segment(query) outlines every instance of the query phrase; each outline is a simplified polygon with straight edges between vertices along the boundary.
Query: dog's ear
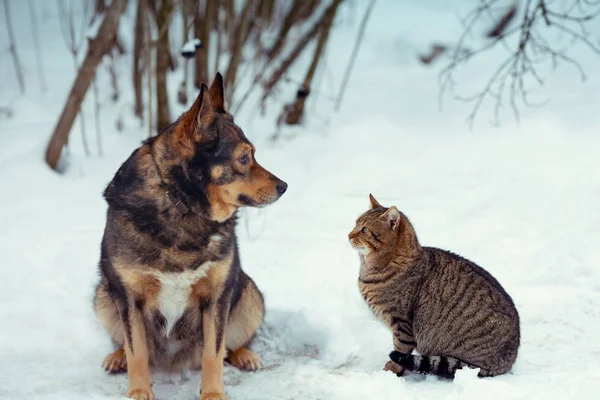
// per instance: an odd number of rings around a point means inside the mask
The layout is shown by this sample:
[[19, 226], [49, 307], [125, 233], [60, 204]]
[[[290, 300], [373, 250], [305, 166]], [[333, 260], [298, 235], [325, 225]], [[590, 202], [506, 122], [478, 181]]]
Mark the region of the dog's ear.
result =
[[192, 106], [183, 116], [177, 128], [176, 135], [179, 141], [188, 147], [192, 147], [193, 143], [206, 139], [204, 136], [210, 136], [209, 127], [213, 120], [214, 114], [214, 110], [211, 105], [211, 100], [209, 90], [205, 84], [202, 84], [199, 94]]
[[378, 208], [383, 208], [383, 206], [376, 200], [372, 194], [369, 194], [369, 198], [371, 207], [371, 209]]
[[224, 103], [224, 95], [223, 78], [221, 74], [217, 72], [212, 84], [211, 85], [209, 90], [211, 105], [215, 111], [220, 112], [225, 112]]
[[[212, 114], [214, 110], [212, 109], [210, 92], [206, 85], [202, 83], [200, 93], [190, 110], [191, 113], [194, 117], [194, 123], [196, 128], [199, 128], [207, 126], [212, 122]], [[201, 138], [195, 138], [198, 140]]]

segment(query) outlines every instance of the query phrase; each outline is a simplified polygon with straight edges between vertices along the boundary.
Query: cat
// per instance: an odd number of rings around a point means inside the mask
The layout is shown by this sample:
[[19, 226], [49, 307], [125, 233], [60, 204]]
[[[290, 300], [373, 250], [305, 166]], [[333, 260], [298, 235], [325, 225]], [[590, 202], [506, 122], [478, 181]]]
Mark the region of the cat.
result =
[[[352, 247], [358, 251], [360, 259], [359, 287], [361, 295], [375, 315], [392, 330], [394, 348], [384, 369], [401, 376], [405, 370], [452, 379], [457, 369], [464, 367], [479, 368], [478, 377], [496, 376], [510, 371], [516, 359], [520, 341], [520, 326], [519, 315], [511, 298], [495, 278], [473, 262], [445, 250], [421, 246], [414, 229], [408, 218], [394, 206], [387, 208], [378, 203], [370, 194], [371, 209], [359, 217], [354, 228], [348, 235]], [[422, 355], [411, 355], [414, 348]]]

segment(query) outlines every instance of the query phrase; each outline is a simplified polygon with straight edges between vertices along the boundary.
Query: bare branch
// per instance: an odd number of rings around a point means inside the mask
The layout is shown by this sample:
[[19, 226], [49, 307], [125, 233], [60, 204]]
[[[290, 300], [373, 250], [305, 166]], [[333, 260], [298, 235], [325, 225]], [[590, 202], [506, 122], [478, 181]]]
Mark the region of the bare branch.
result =
[[[79, 35], [75, 32], [74, 12], [70, 1], [68, 10], [67, 10], [62, 0], [57, 0], [57, 4], [60, 21], [61, 31], [66, 46], [71, 53], [73, 61], [74, 69], [75, 73], [78, 73], [79, 68], [78, 59], [78, 55], [82, 45], [84, 37], [85, 21], [86, 21], [85, 14], [81, 19], [82, 23], [81, 27], [81, 31]], [[89, 157], [90, 153], [86, 132], [85, 118], [83, 109], [80, 104], [78, 108], [78, 113], [83, 147], [85, 155]], [[88, 3], [84, 2], [84, 15], [87, 10]]]
[[133, 62], [133, 71], [132, 71], [134, 91], [134, 113], [139, 119], [143, 119], [144, 112], [143, 107], [143, 73], [144, 73], [142, 61], [143, 52], [146, 34], [148, 27], [147, 9], [146, 0], [139, 0], [137, 6], [134, 33]]
[[167, 71], [169, 67], [170, 61], [169, 28], [170, 18], [175, 7], [171, 0], [161, 0], [160, 5], [156, 15], [156, 25], [159, 32], [155, 57], [156, 69], [155, 67], [156, 83], [156, 99], [157, 103], [156, 124], [157, 131], [160, 131], [171, 122], [167, 85]]
[[512, 21], [516, 15], [517, 9], [517, 5], [516, 3], [511, 6], [498, 22], [495, 25], [491, 31], [485, 35], [489, 38], [497, 38], [502, 36], [506, 30], [508, 26]]
[[317, 35], [321, 26], [326, 20], [329, 10], [333, 7], [337, 7], [333, 2], [314, 23], [311, 27], [296, 43], [294, 47], [287, 57], [282, 61], [280, 65], [271, 75], [271, 76], [264, 85], [264, 92], [261, 101], [264, 105], [264, 103], [271, 93], [276, 85], [288, 69], [296, 60], [305, 48]]
[[102, 58], [112, 43], [121, 14], [120, 10], [125, 2], [125, 0], [114, 0], [106, 11], [104, 19], [101, 25], [96, 39], [91, 41], [88, 47], [87, 53], [80, 70], [72, 86], [70, 94], [52, 135], [46, 151], [46, 160], [52, 169], [56, 169], [61, 152], [67, 140], [75, 118]]
[[295, 100], [288, 109], [286, 117], [286, 124], [291, 125], [298, 124], [302, 119], [304, 112], [304, 106], [307, 98], [311, 91], [312, 80], [324, 50], [336, 13], [338, 7], [342, 0], [333, 0], [332, 6], [328, 10], [326, 17], [322, 26], [321, 27], [321, 31], [314, 55], [306, 76], [298, 92]]
[[16, 48], [14, 33], [12, 25], [12, 21], [10, 13], [9, 3], [8, 0], [4, 0], [3, 3], [5, 14], [6, 26], [10, 44], [9, 50], [12, 56], [16, 75], [21, 93], [24, 94], [25, 92], [25, 86], [23, 74], [22, 67]]
[[[153, 121], [152, 117], [153, 113], [152, 88], [153, 77], [152, 70], [152, 41], [150, 29], [150, 18], [149, 13], [145, 13], [145, 24], [146, 24], [144, 45], [145, 49], [144, 55], [145, 59], [145, 68], [147, 76], [146, 80], [147, 86], [148, 109], [147, 118], [148, 137], [153, 137]], [[140, 2], [144, 2], [147, 9], [151, 8], [149, 4], [153, 4], [151, 0], [139, 0]]]
[[370, 16], [375, 4], [376, 0], [371, 0], [366, 10], [360, 25], [359, 29], [350, 60], [346, 68], [344, 75], [336, 101], [335, 106], [335, 112], [339, 111], [345, 90], [350, 78], [350, 75], [358, 54], [359, 49], [363, 39], [366, 26]]
[[34, 42], [35, 52], [37, 64], [38, 75], [42, 91], [45, 91], [47, 88], [45, 77], [43, 71], [42, 51], [41, 48], [39, 38], [38, 24], [35, 6], [32, 2], [32, 0], [28, 0], [28, 5], [30, 16], [31, 22], [31, 26]]
[[287, 37], [287, 35], [292, 27], [300, 18], [302, 14], [303, 8], [307, 6], [308, 2], [304, 0], [296, 0], [293, 4], [285, 18], [283, 23], [277, 35], [277, 39], [273, 45], [267, 52], [267, 60], [271, 60], [275, 59], [283, 47]]
[[479, 5], [465, 17], [465, 28], [455, 52], [449, 63], [440, 73], [440, 102], [445, 93], [454, 89], [456, 71], [482, 53], [495, 49], [500, 43], [509, 55], [494, 71], [483, 88], [478, 93], [468, 96], [458, 96], [459, 100], [473, 102], [473, 108], [467, 119], [471, 128], [484, 101], [488, 98], [495, 100], [494, 113], [494, 123], [499, 123], [500, 111], [504, 102], [508, 102], [516, 120], [519, 121], [519, 104], [534, 107], [546, 104], [548, 100], [542, 101], [534, 101], [530, 98], [532, 91], [528, 84], [532, 83], [538, 87], [544, 86], [544, 78], [537, 69], [543, 64], [549, 62], [555, 67], [560, 63], [572, 65], [584, 81], [586, 76], [583, 66], [574, 58], [568, 54], [568, 48], [561, 49], [545, 40], [545, 36], [553, 32], [563, 33], [574, 43], [582, 43], [594, 53], [600, 56], [600, 44], [594, 44], [587, 33], [586, 25], [600, 15], [600, 1], [584, 0], [576, 0], [565, 10], [557, 10], [552, 7], [559, 3], [545, 0], [527, 0], [521, 11], [522, 16], [519, 25], [512, 29], [506, 31], [507, 20], [516, 18], [517, 10], [512, 8], [505, 11], [502, 17], [487, 36], [494, 38], [473, 52], [461, 52], [466, 37], [472, 32], [474, 24], [482, 18], [484, 12], [491, 16], [492, 6], [497, 0], [480, 0]]
[[248, 36], [249, 27], [258, 3], [256, 0], [247, 0], [239, 18], [239, 22], [237, 25], [231, 49], [231, 55], [228, 67], [225, 74], [225, 80], [227, 83], [226, 91], [225, 95], [227, 104], [231, 104], [239, 65], [241, 61], [243, 45]]
[[96, 133], [97, 145], [98, 155], [103, 157], [102, 141], [101, 137], [100, 112], [100, 107], [99, 94], [97, 82], [96, 78], [93, 79], [92, 85], [94, 97], [94, 113]]

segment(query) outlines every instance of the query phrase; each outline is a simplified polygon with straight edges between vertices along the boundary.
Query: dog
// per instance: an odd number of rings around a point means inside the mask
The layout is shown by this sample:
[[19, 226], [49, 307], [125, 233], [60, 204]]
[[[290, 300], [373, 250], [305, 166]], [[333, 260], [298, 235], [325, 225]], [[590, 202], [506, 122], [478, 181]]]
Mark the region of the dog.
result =
[[265, 311], [263, 297], [253, 280], [242, 270], [235, 231], [237, 209], [245, 206], [260, 207], [273, 203], [287, 191], [287, 184], [257, 163], [254, 147], [224, 108], [222, 75], [218, 72], [210, 88], [203, 84], [199, 95], [191, 108], [157, 135], [145, 141], [121, 166], [103, 193], [109, 207], [101, 246], [100, 281], [95, 293], [94, 306], [96, 315], [113, 340], [116, 350], [105, 358], [103, 366], [110, 373], [128, 372], [128, 397], [139, 400], [154, 400], [150, 367], [170, 371], [201, 368], [201, 400], [226, 400], [222, 375], [224, 359], [240, 369], [253, 370], [261, 367], [260, 357], [247, 347], [263, 320]]

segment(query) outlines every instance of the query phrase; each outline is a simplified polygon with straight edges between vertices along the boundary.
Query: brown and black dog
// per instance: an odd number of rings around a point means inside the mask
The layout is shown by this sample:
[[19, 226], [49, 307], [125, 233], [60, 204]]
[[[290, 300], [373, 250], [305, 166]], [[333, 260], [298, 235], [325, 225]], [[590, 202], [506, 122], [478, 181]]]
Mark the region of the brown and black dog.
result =
[[277, 200], [287, 190], [287, 184], [256, 163], [254, 147], [224, 109], [222, 76], [218, 73], [209, 90], [204, 84], [197, 99], [190, 109], [158, 135], [144, 142], [119, 169], [103, 195], [108, 203], [107, 221], [101, 246], [100, 277], [94, 303], [96, 314], [118, 348], [106, 357], [103, 368], [111, 372], [127, 371], [129, 384], [128, 397], [136, 399], [154, 399], [150, 367], [169, 370], [202, 367], [201, 400], [226, 399], [222, 376], [224, 359], [239, 368], [253, 370], [261, 367], [260, 358], [246, 347], [263, 321], [264, 307], [262, 295], [252, 280], [241, 268], [235, 232], [237, 208], [244, 206], [264, 206]]

